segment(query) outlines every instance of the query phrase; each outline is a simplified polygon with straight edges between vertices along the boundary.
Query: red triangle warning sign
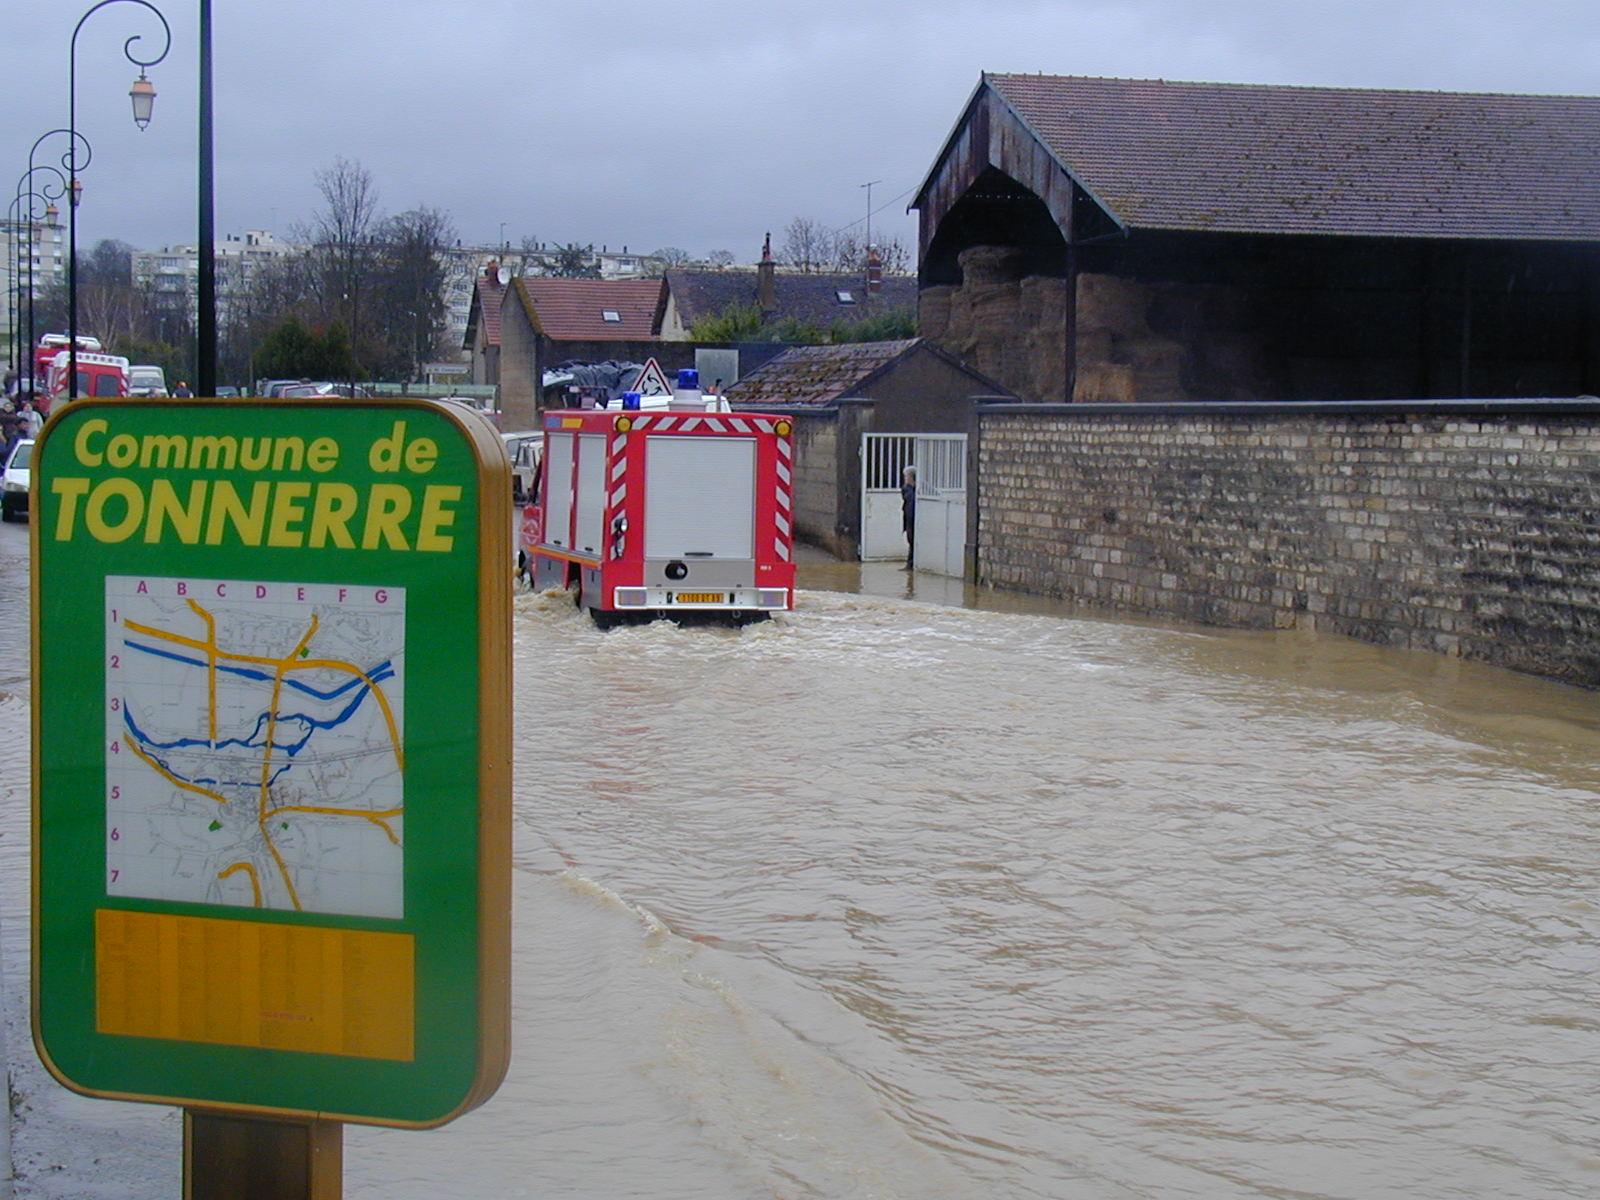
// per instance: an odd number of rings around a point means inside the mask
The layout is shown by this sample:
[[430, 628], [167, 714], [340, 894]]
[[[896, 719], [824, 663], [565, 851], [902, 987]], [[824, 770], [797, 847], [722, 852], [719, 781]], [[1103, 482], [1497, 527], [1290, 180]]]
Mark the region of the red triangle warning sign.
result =
[[665, 373], [653, 357], [647, 361], [629, 390], [636, 391], [643, 397], [662, 396], [671, 397], [673, 389]]

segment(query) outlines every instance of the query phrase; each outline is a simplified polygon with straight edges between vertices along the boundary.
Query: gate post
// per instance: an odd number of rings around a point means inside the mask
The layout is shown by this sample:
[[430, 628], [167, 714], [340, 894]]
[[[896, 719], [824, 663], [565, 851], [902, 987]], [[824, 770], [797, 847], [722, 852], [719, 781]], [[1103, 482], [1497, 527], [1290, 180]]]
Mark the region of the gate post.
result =
[[982, 403], [999, 397], [973, 397], [968, 424], [966, 486], [967, 495], [963, 571], [963, 579], [974, 584], [979, 583], [979, 517]]

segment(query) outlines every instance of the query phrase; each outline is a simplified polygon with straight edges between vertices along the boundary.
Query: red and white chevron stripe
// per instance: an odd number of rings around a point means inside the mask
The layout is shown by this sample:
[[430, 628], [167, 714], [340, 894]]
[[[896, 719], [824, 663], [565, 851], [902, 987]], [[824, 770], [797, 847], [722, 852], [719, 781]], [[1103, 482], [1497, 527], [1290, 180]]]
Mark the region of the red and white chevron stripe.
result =
[[792, 443], [788, 436], [777, 436], [776, 472], [777, 476], [775, 526], [775, 551], [781, 561], [787, 562], [791, 559], [793, 538], [792, 495]]
[[647, 429], [656, 432], [673, 432], [688, 433], [703, 429], [714, 431], [739, 433], [772, 432], [775, 424], [774, 420], [733, 414], [643, 414], [633, 419], [633, 427], [640, 430]]
[[[615, 518], [621, 511], [626, 495], [626, 435], [613, 430], [608, 440], [607, 451], [607, 486], [602, 528], [609, 531]], [[611, 557], [620, 558], [623, 552], [622, 547], [612, 539]]]

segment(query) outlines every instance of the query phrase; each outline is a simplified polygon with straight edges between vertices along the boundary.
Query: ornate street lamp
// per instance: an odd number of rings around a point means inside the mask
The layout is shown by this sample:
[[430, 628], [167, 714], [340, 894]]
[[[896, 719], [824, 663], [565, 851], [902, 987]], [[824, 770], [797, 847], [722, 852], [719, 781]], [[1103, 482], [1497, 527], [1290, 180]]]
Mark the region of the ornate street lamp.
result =
[[[74, 150], [82, 151], [77, 156], [79, 169], [86, 168], [92, 160], [92, 147], [87, 138], [63, 127], [50, 130], [40, 135], [30, 147], [25, 178], [30, 179], [43, 166], [35, 162], [38, 151], [47, 140], [58, 135], [68, 137]], [[30, 255], [29, 264], [28, 318], [27, 324], [28, 368], [32, 379], [33, 364], [32, 349], [35, 344], [34, 311], [34, 279]], [[53, 200], [69, 193], [67, 177], [52, 167], [51, 171], [61, 181], [58, 189], [51, 192], [47, 181], [43, 189], [52, 203], [47, 204], [45, 214], [48, 222], [52, 223], [59, 211], [54, 205]], [[70, 150], [62, 154], [60, 161], [62, 170], [70, 173], [74, 155]]]
[[[13, 234], [11, 241], [12, 258], [11, 279], [16, 298], [11, 321], [15, 354], [13, 362], [20, 376], [26, 366], [31, 397], [34, 383], [32, 363], [32, 319], [34, 280], [32, 265], [33, 232], [41, 216], [51, 224], [59, 211], [53, 202], [66, 192], [66, 178], [62, 171], [48, 164], [31, 165], [18, 179], [9, 212]], [[21, 318], [24, 290], [21, 269], [25, 260], [27, 267], [27, 303], [29, 316], [25, 335]], [[42, 171], [53, 175], [56, 182], [53, 188], [47, 176], [35, 191], [34, 176]], [[20, 235], [25, 228], [27, 232], [26, 249]]]
[[101, 9], [115, 3], [132, 3], [149, 10], [161, 21], [165, 42], [159, 54], [147, 60], [133, 53], [134, 44], [142, 40], [140, 34], [128, 38], [124, 45], [125, 58], [140, 68], [140, 76], [131, 91], [135, 122], [141, 130], [147, 125], [153, 108], [155, 93], [144, 73], [145, 68], [158, 64], [166, 57], [171, 47], [171, 30], [163, 14], [148, 0], [101, 0], [82, 15], [74, 29], [70, 45], [69, 64], [69, 146], [67, 167], [70, 182], [68, 270], [69, 314], [69, 398], [75, 399], [77, 395], [76, 213], [81, 190], [78, 172], [76, 118], [76, 46], [79, 33], [87, 19]]

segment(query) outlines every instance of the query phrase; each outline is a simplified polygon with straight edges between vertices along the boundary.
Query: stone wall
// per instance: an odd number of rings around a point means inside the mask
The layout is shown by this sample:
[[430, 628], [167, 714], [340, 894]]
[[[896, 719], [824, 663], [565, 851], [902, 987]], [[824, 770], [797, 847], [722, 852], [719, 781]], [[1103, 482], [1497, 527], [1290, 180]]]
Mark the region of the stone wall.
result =
[[1464, 656], [1592, 687], [1600, 685], [1600, 406], [1590, 402], [1162, 406], [1150, 411], [1120, 406], [987, 407], [980, 410], [971, 554], [980, 582], [1205, 623], [1258, 628], [1310, 627], [1379, 643]]
[[797, 538], [838, 553], [839, 491], [837, 484], [838, 433], [838, 409], [794, 414], [794, 513]]

